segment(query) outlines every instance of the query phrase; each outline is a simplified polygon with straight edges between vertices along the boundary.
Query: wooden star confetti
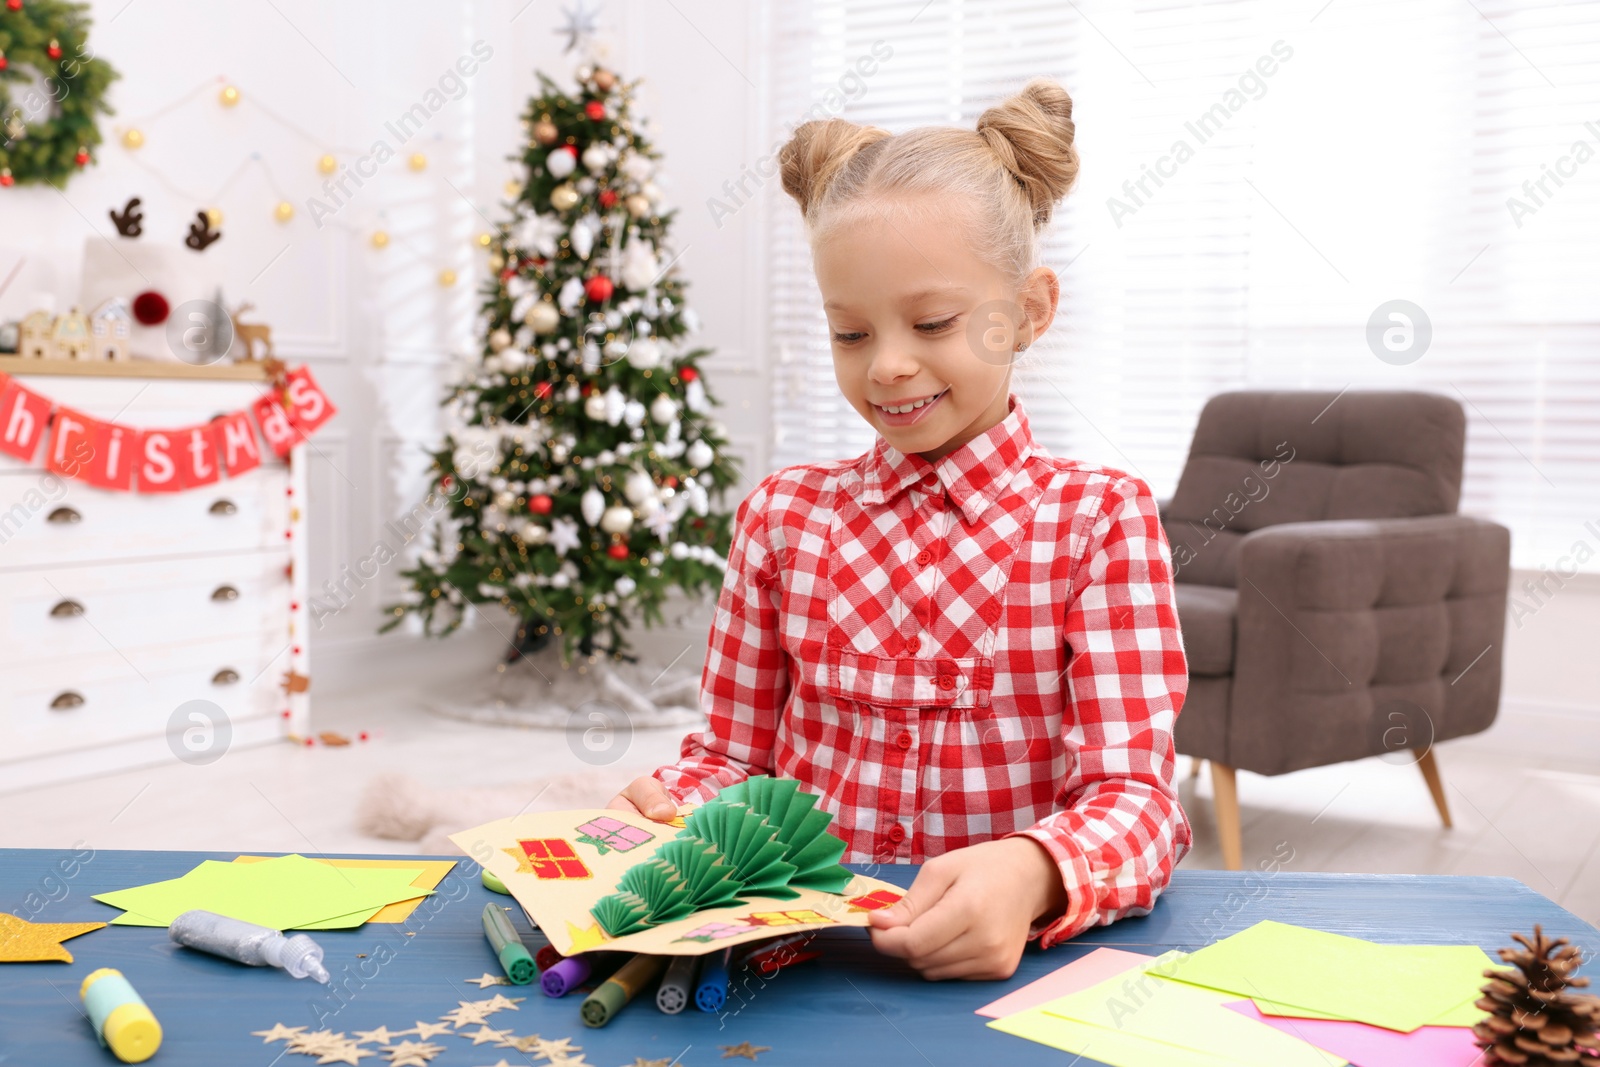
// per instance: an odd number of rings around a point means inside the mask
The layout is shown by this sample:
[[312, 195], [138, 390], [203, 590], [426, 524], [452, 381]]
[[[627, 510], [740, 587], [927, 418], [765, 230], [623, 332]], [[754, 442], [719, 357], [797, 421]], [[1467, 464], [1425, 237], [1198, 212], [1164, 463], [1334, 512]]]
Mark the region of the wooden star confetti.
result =
[[359, 1065], [360, 1058], [375, 1055], [373, 1051], [360, 1048], [357, 1042], [351, 1040], [347, 1040], [328, 1050], [317, 1061], [319, 1065], [323, 1064], [342, 1063], [353, 1065]]
[[574, 1046], [569, 1037], [555, 1040], [536, 1039], [533, 1043], [533, 1048], [529, 1049], [535, 1056], [539, 1056], [555, 1060], [562, 1057], [570, 1057], [572, 1053], [581, 1051], [581, 1046]]
[[454, 1029], [458, 1030], [462, 1027], [473, 1024], [483, 1024], [488, 1016], [496, 1009], [489, 1007], [488, 1001], [476, 1002], [460, 1001], [459, 1007], [443, 1014], [440, 1018], [453, 1024]]
[[298, 1034], [287, 1040], [288, 1049], [294, 1052], [313, 1055], [323, 1055], [344, 1043], [346, 1039], [343, 1032], [334, 1033], [324, 1030]]
[[481, 989], [485, 988], [491, 985], [507, 985], [511, 984], [508, 978], [492, 974], [485, 972], [480, 978], [468, 978], [463, 981], [476, 985]]
[[666, 1059], [652, 1059], [648, 1060], [637, 1057], [632, 1065], [627, 1065], [627, 1067], [673, 1067], [673, 1061]]
[[270, 1030], [252, 1032], [252, 1036], [262, 1036], [265, 1043], [288, 1039], [304, 1031], [306, 1027], [287, 1027], [280, 1023], [276, 1023]]
[[525, 1053], [533, 1053], [543, 1040], [540, 1035], [535, 1034], [524, 1037], [509, 1036], [495, 1047], [509, 1047]]
[[58, 961], [72, 963], [74, 958], [59, 942], [105, 927], [106, 923], [96, 922], [66, 923], [32, 923], [8, 913], [0, 913], [0, 962]]
[[507, 1042], [513, 1036], [511, 1030], [495, 1030], [484, 1025], [478, 1031], [471, 1033], [463, 1031], [457, 1031], [457, 1036], [472, 1039], [474, 1046], [488, 1042], [498, 1042], [500, 1047], [508, 1047]]
[[485, 1065], [485, 1067], [512, 1067], [503, 1057], [496, 1064], [490, 1065]]
[[486, 1005], [490, 1012], [501, 1010], [520, 1010], [517, 1006], [527, 998], [511, 998], [498, 994], [486, 1002], [477, 1002]]
[[415, 1033], [415, 1030], [401, 1031], [397, 1032], [389, 1031], [384, 1025], [374, 1030], [366, 1031], [355, 1031], [357, 1040], [361, 1042], [371, 1042], [383, 1045], [390, 1044], [394, 1038], [408, 1034]]
[[395, 1067], [425, 1067], [430, 1060], [444, 1050], [444, 1046], [433, 1044], [404, 1041], [385, 1049], [389, 1056], [389, 1063]]
[[757, 1057], [757, 1053], [771, 1051], [769, 1046], [754, 1046], [748, 1041], [736, 1045], [719, 1045], [718, 1047], [724, 1050], [722, 1058], [731, 1058], [741, 1056], [754, 1061]]
[[425, 1042], [430, 1037], [438, 1034], [451, 1032], [453, 1028], [448, 1023], [427, 1023], [418, 1021], [413, 1029], [401, 1032], [403, 1034], [413, 1034]]

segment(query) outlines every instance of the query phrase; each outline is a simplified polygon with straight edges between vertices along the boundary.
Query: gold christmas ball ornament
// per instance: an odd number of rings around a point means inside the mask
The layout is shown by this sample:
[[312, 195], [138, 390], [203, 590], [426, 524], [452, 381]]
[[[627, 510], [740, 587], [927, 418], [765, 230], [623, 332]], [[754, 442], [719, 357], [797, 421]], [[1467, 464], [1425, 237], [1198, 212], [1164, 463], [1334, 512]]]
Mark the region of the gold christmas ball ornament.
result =
[[374, 249], [382, 249], [387, 247], [390, 241], [390, 236], [386, 231], [378, 230], [371, 235], [371, 244]]
[[145, 142], [144, 135], [140, 129], [136, 128], [130, 128], [123, 133], [122, 138], [122, 142], [125, 148], [132, 149], [139, 149]]
[[574, 187], [568, 183], [564, 183], [551, 190], [550, 201], [553, 208], [564, 211], [568, 210], [577, 204], [579, 200], [579, 195]]
[[503, 269], [505, 261], [503, 256], [498, 253], [492, 253], [488, 260], [489, 265], [491, 269], [497, 272]]
[[294, 214], [294, 207], [292, 203], [286, 200], [278, 202], [274, 210], [274, 216], [276, 220], [282, 223], [286, 223], [292, 219]]
[[219, 94], [220, 103], [225, 107], [233, 107], [240, 101], [240, 93], [237, 87], [229, 85], [223, 88]]
[[336, 157], [331, 154], [324, 154], [318, 160], [317, 167], [320, 173], [325, 174], [332, 174], [338, 169], [338, 162]]
[[560, 322], [560, 313], [553, 303], [546, 301], [541, 301], [533, 305], [525, 316], [525, 322], [537, 334], [547, 334], [554, 331]]
[[205, 208], [205, 213], [209, 222], [212, 227], [220, 227], [224, 217], [222, 212], [219, 208], [213, 207]]
[[416, 171], [420, 172], [426, 168], [428, 161], [424, 153], [418, 152], [412, 154], [408, 159], [408, 165], [412, 171]]
[[547, 119], [536, 122], [533, 128], [533, 134], [536, 141], [542, 145], [549, 145], [555, 142], [559, 135], [557, 127]]
[[633, 194], [626, 198], [625, 204], [630, 215], [635, 218], [642, 218], [648, 215], [651, 209], [649, 199], [640, 194]]
[[443, 287], [449, 287], [454, 285], [457, 280], [457, 273], [452, 269], [447, 268], [440, 271], [438, 277], [439, 284]]
[[605, 68], [599, 68], [594, 72], [593, 79], [594, 83], [599, 90], [609, 92], [616, 84], [616, 75]]

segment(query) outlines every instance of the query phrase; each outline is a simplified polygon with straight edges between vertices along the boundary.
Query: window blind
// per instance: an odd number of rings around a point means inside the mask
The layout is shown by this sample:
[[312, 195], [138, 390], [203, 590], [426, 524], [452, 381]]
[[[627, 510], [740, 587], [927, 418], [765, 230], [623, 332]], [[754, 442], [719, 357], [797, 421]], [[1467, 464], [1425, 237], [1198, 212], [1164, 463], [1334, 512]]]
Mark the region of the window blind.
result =
[[[1063, 283], [1056, 322], [1014, 374], [1038, 438], [1051, 452], [1130, 470], [1165, 497], [1175, 486], [1200, 407], [1210, 395], [1233, 388], [1424, 389], [1456, 397], [1468, 413], [1463, 509], [1511, 526], [1515, 566], [1599, 568], [1600, 482], [1600, 5], [1518, 0], [1351, 0], [1291, 5], [1245, 0], [1038, 3], [1014, 0], [825, 1], [768, 8], [768, 125], [779, 141], [803, 118], [835, 115], [899, 131], [926, 124], [973, 125], [979, 113], [1040, 73], [1058, 78], [1073, 96], [1082, 174], [1051, 224], [1044, 257]], [[798, 208], [773, 180], [765, 197], [775, 465], [855, 455], [871, 447], [875, 434], [837, 393], [827, 330]], [[1426, 347], [1380, 357], [1368, 343], [1368, 320], [1397, 299], [1416, 305], [1432, 336]], [[841, 80], [878, 41], [892, 50], [860, 84]]]

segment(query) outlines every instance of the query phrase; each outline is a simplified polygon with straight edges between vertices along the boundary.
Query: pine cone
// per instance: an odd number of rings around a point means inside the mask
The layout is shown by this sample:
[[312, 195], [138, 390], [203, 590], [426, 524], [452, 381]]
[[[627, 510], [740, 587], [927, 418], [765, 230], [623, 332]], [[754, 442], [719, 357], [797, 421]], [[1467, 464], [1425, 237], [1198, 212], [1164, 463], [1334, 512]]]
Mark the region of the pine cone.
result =
[[1524, 948], [1503, 948], [1499, 958], [1516, 966], [1514, 970], [1492, 969], [1483, 972], [1490, 980], [1475, 1006], [1490, 1014], [1472, 1028], [1479, 1047], [1486, 1050], [1485, 1063], [1491, 1067], [1566, 1067], [1600, 1067], [1600, 1041], [1595, 1034], [1600, 1025], [1600, 997], [1570, 993], [1568, 989], [1588, 987], [1589, 979], [1570, 977], [1582, 962], [1581, 952], [1564, 937], [1550, 941], [1536, 924], [1532, 940], [1517, 932], [1512, 935]]

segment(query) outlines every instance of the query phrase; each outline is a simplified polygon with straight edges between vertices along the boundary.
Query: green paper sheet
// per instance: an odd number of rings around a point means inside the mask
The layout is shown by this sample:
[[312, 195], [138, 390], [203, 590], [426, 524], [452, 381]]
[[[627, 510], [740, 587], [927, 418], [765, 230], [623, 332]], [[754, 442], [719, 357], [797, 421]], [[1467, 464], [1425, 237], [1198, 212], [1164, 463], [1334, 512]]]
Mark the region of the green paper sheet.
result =
[[1493, 965], [1476, 945], [1392, 945], [1266, 920], [1186, 956], [1163, 974], [1166, 978], [1274, 1004], [1273, 1015], [1306, 1010], [1408, 1033], [1454, 1010], [1484, 979], [1465, 977]]
[[1166, 1067], [1173, 1064], [1212, 1067], [1229, 1063], [1245, 1067], [1344, 1067], [1346, 1061], [1306, 1042], [1222, 1007], [1233, 995], [1159, 978], [1183, 958], [1181, 953], [1170, 952], [1135, 970], [1120, 974], [1081, 991], [1053, 999], [1026, 1011], [994, 1021], [988, 1025], [1058, 1048], [1122, 1067]]
[[347, 928], [359, 925], [387, 904], [432, 894], [411, 884], [421, 870], [406, 868], [335, 868], [296, 854], [246, 865], [207, 860], [179, 878], [94, 895], [94, 899], [124, 909], [124, 913], [111, 921], [113, 925], [167, 926], [183, 911], [200, 908], [280, 930], [313, 927], [321, 929]]

